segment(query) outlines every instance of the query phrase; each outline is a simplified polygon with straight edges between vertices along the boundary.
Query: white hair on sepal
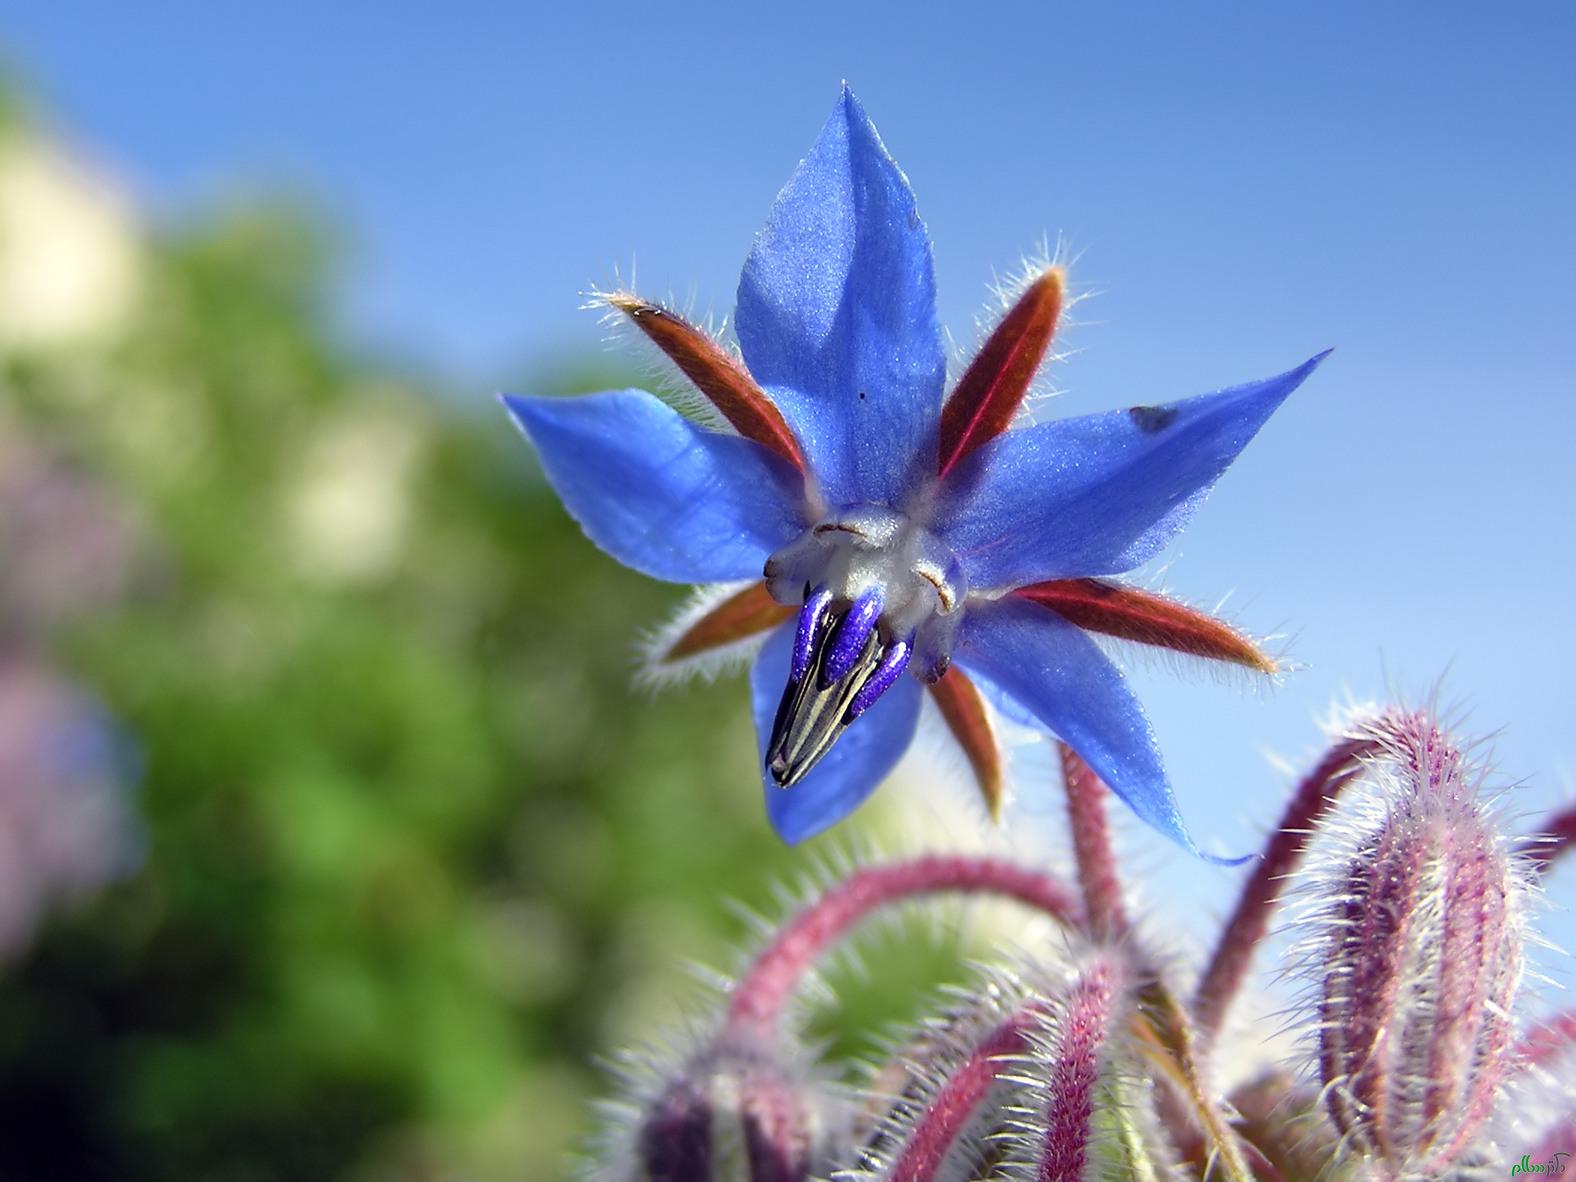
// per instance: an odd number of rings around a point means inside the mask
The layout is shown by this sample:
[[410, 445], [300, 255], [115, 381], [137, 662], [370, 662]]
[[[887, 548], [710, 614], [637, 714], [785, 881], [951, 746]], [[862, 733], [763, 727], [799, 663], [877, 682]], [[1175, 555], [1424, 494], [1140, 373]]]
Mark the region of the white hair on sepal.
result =
[[1123, 671], [1160, 669], [1191, 684], [1209, 683], [1237, 688], [1262, 699], [1281, 686], [1286, 677], [1306, 667], [1287, 658], [1294, 645], [1296, 635], [1278, 629], [1263, 634], [1241, 627], [1222, 611], [1229, 595], [1222, 597], [1212, 609], [1195, 608], [1186, 598], [1166, 591], [1158, 574], [1139, 582], [1123, 581], [1120, 585], [1163, 597], [1207, 614], [1247, 639], [1274, 663], [1274, 671], [1265, 671], [1230, 660], [1193, 653], [1088, 629], [1082, 630]]
[[722, 413], [635, 324], [630, 315], [617, 304], [624, 297], [648, 303], [688, 323], [710, 339], [726, 355], [738, 362], [738, 348], [716, 323], [711, 309], [699, 320], [692, 313], [697, 297], [693, 284], [683, 302], [678, 301], [671, 289], [664, 299], [655, 300], [638, 294], [633, 261], [629, 281], [625, 284], [615, 263], [612, 285], [592, 284], [583, 294], [582, 310], [598, 312], [606, 347], [629, 351], [637, 360], [637, 364], [652, 393], [687, 418], [707, 428], [728, 433], [737, 433]]
[[760, 650], [772, 629], [768, 628], [723, 645], [674, 659], [665, 657], [689, 629], [728, 600], [753, 584], [754, 580], [698, 586], [668, 622], [645, 633], [638, 643], [639, 661], [635, 681], [641, 687], [658, 690], [696, 678], [710, 683], [722, 674], [735, 672], [747, 666]]
[[1232, 687], [1258, 697], [1266, 697], [1280, 686], [1290, 669], [1283, 661], [1281, 650], [1285, 638], [1274, 635], [1255, 639], [1277, 663], [1275, 673], [1266, 673], [1235, 662], [1185, 652], [1157, 645], [1085, 629], [1085, 633], [1123, 672], [1160, 670], [1189, 684], [1211, 684], [1224, 687]]
[[1078, 351], [1063, 344], [1067, 330], [1081, 323], [1072, 312], [1076, 305], [1099, 293], [1092, 289], [1074, 289], [1070, 271], [1082, 256], [1081, 251], [1075, 253], [1059, 234], [1053, 247], [1044, 235], [1035, 250], [1022, 256], [1017, 267], [1003, 275], [993, 271], [988, 286], [990, 301], [985, 312], [976, 317], [972, 348], [963, 353], [959, 342], [951, 340], [958, 377], [1003, 318], [1033, 282], [1050, 269], [1059, 267], [1063, 276], [1063, 295], [1055, 335], [1015, 416], [1014, 426], [1029, 425], [1038, 421], [1038, 406], [1065, 392], [1055, 384], [1051, 374], [1052, 366]]

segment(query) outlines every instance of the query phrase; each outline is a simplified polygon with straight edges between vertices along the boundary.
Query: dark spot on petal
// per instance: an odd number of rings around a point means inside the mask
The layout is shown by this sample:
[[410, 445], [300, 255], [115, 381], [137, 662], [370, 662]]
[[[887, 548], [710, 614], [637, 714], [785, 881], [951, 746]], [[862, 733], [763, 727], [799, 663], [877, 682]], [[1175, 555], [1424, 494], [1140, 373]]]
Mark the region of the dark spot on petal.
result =
[[1128, 413], [1138, 429], [1146, 434], [1155, 434], [1169, 426], [1176, 418], [1178, 411], [1176, 407], [1147, 406], [1137, 406], [1129, 409]]
[[858, 396], [860, 400], [866, 400], [867, 396], [865, 391], [862, 390], [858, 392]]

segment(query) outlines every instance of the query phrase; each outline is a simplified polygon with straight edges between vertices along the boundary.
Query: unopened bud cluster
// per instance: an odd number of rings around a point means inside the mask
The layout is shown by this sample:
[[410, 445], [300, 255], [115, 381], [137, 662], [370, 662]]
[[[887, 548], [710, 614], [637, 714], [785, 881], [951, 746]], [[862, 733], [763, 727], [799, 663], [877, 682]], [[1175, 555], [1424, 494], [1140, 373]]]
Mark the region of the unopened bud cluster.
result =
[[[650, 1059], [620, 1106], [590, 1177], [621, 1182], [1060, 1182], [1223, 1178], [1238, 1182], [1390, 1182], [1494, 1176], [1519, 1163], [1528, 1173], [1576, 1147], [1576, 1013], [1549, 1020], [1525, 1038], [1515, 1028], [1536, 861], [1511, 841], [1484, 790], [1484, 770], [1429, 714], [1385, 711], [1351, 724], [1294, 794], [1193, 992], [1129, 920], [1100, 803], [1104, 789], [1072, 751], [1063, 751], [1077, 866], [1068, 877], [987, 857], [932, 855], [862, 867], [817, 893], [748, 964], [709, 1030], [686, 1054]], [[788, 1002], [814, 964], [877, 910], [951, 893], [1003, 895], [1053, 918], [1064, 931], [1052, 950], [1025, 949], [1011, 965], [985, 969], [852, 1088], [830, 1082], [842, 1073], [804, 1048]], [[1308, 1053], [1298, 1064], [1263, 1058], [1245, 1085], [1223, 1088], [1215, 1067], [1230, 1054], [1223, 1018], [1289, 889], [1299, 903], [1306, 1000], [1296, 1014]], [[1285, 1024], [1279, 1015], [1270, 1029], [1246, 1032], [1249, 1056]]]

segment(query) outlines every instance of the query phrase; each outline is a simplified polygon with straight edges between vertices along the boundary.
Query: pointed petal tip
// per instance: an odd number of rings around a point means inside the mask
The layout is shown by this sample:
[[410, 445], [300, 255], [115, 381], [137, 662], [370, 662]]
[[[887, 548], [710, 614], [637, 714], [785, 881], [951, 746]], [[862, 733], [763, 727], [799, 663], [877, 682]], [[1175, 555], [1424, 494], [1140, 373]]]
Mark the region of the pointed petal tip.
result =
[[1243, 860], [1204, 853], [1189, 834], [1176, 801], [1148, 720], [1121, 672], [1081, 629], [1030, 603], [1000, 600], [972, 611], [965, 623], [959, 660], [1035, 715], [1038, 725], [1078, 751], [1093, 772], [1147, 825], [1201, 860], [1232, 866]]
[[529, 438], [529, 420], [532, 416], [535, 403], [541, 399], [507, 393], [498, 393], [495, 398], [518, 428]]
[[732, 435], [704, 430], [649, 393], [631, 388], [573, 397], [505, 397], [504, 404], [535, 450], [547, 482], [588, 537], [616, 560], [653, 578], [684, 583], [757, 580], [767, 556], [801, 530], [798, 492], [792, 472], [754, 442]]
[[828, 503], [891, 503], [908, 492], [915, 456], [932, 444], [946, 373], [946, 354], [936, 315], [931, 247], [909, 183], [851, 93], [846, 91], [775, 201], [741, 273], [734, 324], [742, 360], [759, 386], [770, 393]]
[[867, 151], [896, 172], [903, 190], [911, 202], [914, 198], [911, 185], [882, 138], [879, 131], [860, 100], [845, 81], [838, 102], [829, 122], [834, 122], [841, 118], [845, 126], [851, 153], [861, 150]]
[[1195, 856], [1208, 863], [1224, 867], [1236, 867], [1259, 859], [1261, 855], [1253, 853], [1236, 857], [1229, 857], [1208, 853], [1199, 849], [1189, 840], [1188, 847]]
[[1288, 371], [1281, 378], [1288, 381], [1288, 393], [1295, 389], [1335, 351], [1333, 345], [1315, 354], [1302, 364]]
[[[1229, 856], [1207, 852], [1199, 846], [1178, 813], [1161, 822], [1149, 817], [1143, 818], [1152, 828], [1199, 860], [1209, 864], [1224, 867], [1236, 867], [1259, 859], [1262, 855], [1254, 853], [1238, 856]], [[1134, 802], [1127, 800], [1130, 808]]]

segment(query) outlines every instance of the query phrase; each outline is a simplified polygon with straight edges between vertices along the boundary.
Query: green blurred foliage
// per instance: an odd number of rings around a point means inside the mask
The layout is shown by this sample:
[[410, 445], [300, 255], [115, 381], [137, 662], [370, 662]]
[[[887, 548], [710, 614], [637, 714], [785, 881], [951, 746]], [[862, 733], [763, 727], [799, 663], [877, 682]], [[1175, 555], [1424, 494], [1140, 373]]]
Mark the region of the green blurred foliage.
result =
[[[780, 847], [763, 820], [743, 684], [733, 678], [653, 698], [632, 685], [634, 640], [683, 596], [622, 569], [587, 544], [543, 484], [531, 456], [488, 396], [428, 390], [349, 350], [327, 328], [329, 238], [296, 212], [264, 207], [232, 211], [149, 242], [132, 319], [106, 344], [4, 358], [0, 394], [19, 420], [69, 451], [144, 522], [148, 554], [133, 592], [60, 638], [55, 658], [104, 697], [135, 737], [146, 765], [136, 796], [148, 837], [141, 871], [53, 927], [0, 984], [0, 1178], [210, 1182], [555, 1177], [589, 1128], [596, 1056], [662, 1032], [695, 994], [687, 964], [733, 965], [729, 896], [770, 911], [768, 886], [804, 872], [805, 853]], [[892, 940], [882, 953], [882, 982], [926, 980], [953, 964], [949, 942]], [[891, 1000], [857, 987], [837, 1034], [855, 1052]], [[630, 375], [594, 365], [526, 383], [536, 393], [630, 384]]]

